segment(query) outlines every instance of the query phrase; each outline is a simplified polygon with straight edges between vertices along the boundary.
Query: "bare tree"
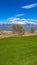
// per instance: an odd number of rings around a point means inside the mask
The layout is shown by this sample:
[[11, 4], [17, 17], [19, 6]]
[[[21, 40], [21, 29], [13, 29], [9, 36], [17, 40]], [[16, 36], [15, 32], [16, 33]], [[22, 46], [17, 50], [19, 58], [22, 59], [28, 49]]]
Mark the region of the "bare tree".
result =
[[25, 33], [25, 29], [20, 25], [18, 24], [14, 24], [12, 27], [13, 32], [17, 32], [19, 36], [20, 35], [23, 35]]
[[33, 27], [32, 26], [30, 32], [33, 33], [35, 32], [35, 28]]

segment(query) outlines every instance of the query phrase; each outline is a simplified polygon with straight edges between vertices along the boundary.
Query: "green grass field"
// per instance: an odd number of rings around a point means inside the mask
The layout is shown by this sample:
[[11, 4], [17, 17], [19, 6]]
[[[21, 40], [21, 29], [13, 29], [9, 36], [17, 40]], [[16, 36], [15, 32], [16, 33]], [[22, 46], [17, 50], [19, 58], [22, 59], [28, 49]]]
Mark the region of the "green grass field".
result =
[[37, 36], [31, 36], [27, 37], [15, 37], [11, 38], [13, 37], [7, 38], [0, 39], [0, 65], [37, 65]]

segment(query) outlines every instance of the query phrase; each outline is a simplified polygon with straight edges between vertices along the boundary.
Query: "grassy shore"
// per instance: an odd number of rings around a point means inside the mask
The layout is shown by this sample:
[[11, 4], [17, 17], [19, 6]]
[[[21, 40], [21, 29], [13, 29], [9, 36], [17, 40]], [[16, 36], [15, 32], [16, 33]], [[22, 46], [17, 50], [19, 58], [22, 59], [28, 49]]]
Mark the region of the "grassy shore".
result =
[[0, 65], [37, 65], [37, 36], [30, 36], [26, 37], [13, 37], [0, 39]]

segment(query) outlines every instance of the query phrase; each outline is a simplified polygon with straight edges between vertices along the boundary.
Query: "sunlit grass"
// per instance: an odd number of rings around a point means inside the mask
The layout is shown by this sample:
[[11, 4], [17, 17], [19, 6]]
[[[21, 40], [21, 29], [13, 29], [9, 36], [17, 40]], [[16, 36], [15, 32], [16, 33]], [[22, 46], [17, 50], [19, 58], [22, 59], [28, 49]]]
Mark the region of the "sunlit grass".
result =
[[0, 65], [37, 65], [37, 36], [31, 36], [27, 37], [13, 37], [0, 39]]

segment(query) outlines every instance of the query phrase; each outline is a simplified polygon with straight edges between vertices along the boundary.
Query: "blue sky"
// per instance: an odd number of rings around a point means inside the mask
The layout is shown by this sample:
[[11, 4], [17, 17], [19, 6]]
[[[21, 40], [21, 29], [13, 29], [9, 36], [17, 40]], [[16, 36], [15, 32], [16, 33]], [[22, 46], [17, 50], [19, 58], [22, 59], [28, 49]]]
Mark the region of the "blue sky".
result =
[[32, 19], [33, 19], [37, 20], [37, 0], [0, 0], [0, 22], [9, 18], [13, 17], [16, 18], [14, 17], [19, 18]]

